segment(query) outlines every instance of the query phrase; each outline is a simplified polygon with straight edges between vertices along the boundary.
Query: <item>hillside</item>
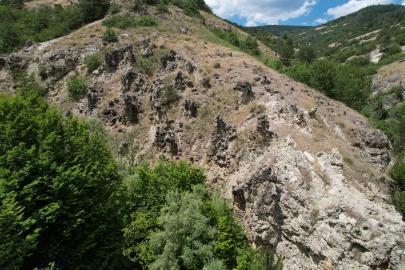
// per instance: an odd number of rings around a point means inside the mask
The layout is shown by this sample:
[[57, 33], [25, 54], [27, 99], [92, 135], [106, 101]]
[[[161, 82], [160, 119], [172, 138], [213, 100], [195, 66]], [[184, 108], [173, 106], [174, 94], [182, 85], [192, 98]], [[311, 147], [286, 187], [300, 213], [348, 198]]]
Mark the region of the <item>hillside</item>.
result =
[[362, 9], [356, 12], [328, 22], [319, 26], [314, 27], [292, 26], [261, 26], [256, 28], [263, 29], [281, 36], [285, 33], [295, 42], [303, 44], [311, 44], [316, 50], [322, 50], [326, 47], [338, 46], [342, 44], [349, 46], [354, 44], [347, 45], [353, 40], [358, 40], [362, 43], [368, 42], [376, 36], [383, 28], [385, 33], [390, 28], [396, 28], [389, 31], [394, 31], [401, 27], [405, 26], [405, 7], [401, 5], [379, 5], [377, 6], [370, 6]]
[[[207, 196], [197, 188], [192, 191], [195, 197], [182, 197], [187, 192], [181, 184], [167, 198], [168, 204], [151, 213], [142, 198], [149, 203], [178, 178], [183, 180], [192, 174], [191, 186], [203, 178], [189, 166], [203, 169], [210, 192], [218, 188], [229, 203], [234, 214], [242, 224], [249, 244], [256, 249], [273, 250], [283, 261], [284, 269], [405, 269], [404, 249], [405, 225], [400, 212], [395, 209], [391, 195], [397, 187], [385, 169], [393, 164], [391, 143], [388, 137], [369, 123], [367, 118], [346, 105], [265, 65], [273, 65], [273, 52], [248, 34], [203, 9], [183, 9], [176, 5], [160, 6], [149, 5], [129, 10], [119, 7], [116, 13], [78, 28], [69, 30], [70, 34], [48, 41], [13, 45], [14, 52], [0, 56], [0, 92], [3, 98], [19, 94], [26, 98], [32, 90], [45, 97], [47, 102], [58, 109], [65, 119], [77, 119], [97, 126], [97, 139], [106, 142], [118, 165], [106, 164], [120, 173], [126, 190], [134, 193], [129, 196], [133, 201], [121, 203], [115, 210], [119, 212], [128, 207], [132, 210], [125, 218], [123, 247], [128, 269], [170, 269], [162, 263], [170, 247], [162, 248], [163, 243], [178, 244], [171, 236], [164, 235], [166, 222], [174, 226], [176, 233], [186, 231], [177, 225], [186, 214], [194, 213], [191, 207], [171, 218], [163, 214], [174, 212], [173, 208], [186, 208], [180, 202], [212, 214], [219, 204], [214, 199], [203, 204], [195, 203], [196, 198]], [[194, 230], [207, 238], [220, 258], [237, 258], [233, 240], [224, 237], [231, 235], [242, 238], [230, 214], [206, 220], [195, 215], [207, 224]], [[214, 266], [211, 260], [188, 263], [188, 256], [208, 256], [199, 243], [184, 251], [177, 261], [184, 261], [185, 269], [231, 269], [225, 259]], [[57, 245], [48, 247], [46, 257], [69, 263], [77, 263], [68, 256], [78, 256], [71, 245], [69, 249]], [[47, 151], [55, 148], [63, 136], [52, 135], [41, 150], [45, 154], [38, 164], [49, 164], [50, 170], [56, 174], [64, 167], [55, 169]], [[213, 226], [214, 219], [219, 219], [217, 234], [225, 238], [217, 245], [203, 229]], [[61, 174], [60, 178], [98, 176], [96, 161], [95, 169], [87, 168], [80, 175], [74, 171]], [[5, 178], [9, 175], [19, 178], [30, 174], [23, 170], [13, 174], [7, 166], [0, 175], [4, 188], [12, 189]], [[238, 258], [238, 269], [257, 269], [244, 250]], [[184, 170], [176, 175], [170, 166], [160, 166], [159, 160], [179, 163]], [[47, 222], [62, 222], [48, 218], [56, 208], [54, 201], [43, 213]], [[19, 166], [18, 152], [3, 159], [11, 166]], [[144, 175], [157, 181], [143, 186]], [[150, 227], [151, 215], [160, 215], [161, 219], [153, 218], [155, 227]], [[93, 158], [80, 153], [75, 161]], [[149, 166], [161, 170], [154, 175], [150, 174]], [[20, 133], [27, 137], [34, 125]], [[170, 177], [167, 184], [161, 179], [167, 172]], [[26, 122], [28, 115], [12, 123]], [[101, 192], [95, 186], [86, 193]], [[88, 255], [87, 260], [100, 255], [96, 252]], [[79, 193], [72, 184], [65, 188]], [[36, 151], [34, 147], [27, 150], [27, 156]], [[74, 131], [78, 128], [73, 123], [67, 127]], [[120, 269], [117, 264], [104, 269]], [[42, 188], [39, 182], [28, 186]], [[17, 151], [18, 147], [8, 150], [0, 153]], [[46, 198], [41, 198], [37, 202], [41, 206]], [[108, 185], [115, 186], [108, 175]], [[156, 246], [147, 246], [154, 239]], [[75, 217], [75, 222], [80, 226], [80, 219]], [[260, 82], [263, 75], [269, 80]], [[117, 254], [107, 257], [112, 261]], [[61, 198], [68, 197], [61, 191]], [[13, 138], [10, 143], [18, 144]]]

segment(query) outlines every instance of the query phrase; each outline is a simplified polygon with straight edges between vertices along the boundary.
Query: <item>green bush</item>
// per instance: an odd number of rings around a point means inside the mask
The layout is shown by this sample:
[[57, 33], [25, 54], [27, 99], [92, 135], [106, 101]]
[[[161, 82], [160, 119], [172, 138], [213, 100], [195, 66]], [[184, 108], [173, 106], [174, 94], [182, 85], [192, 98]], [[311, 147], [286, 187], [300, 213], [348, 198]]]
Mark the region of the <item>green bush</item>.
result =
[[182, 194], [188, 191], [191, 191], [193, 186], [204, 183], [205, 177], [202, 171], [196, 168], [190, 167], [184, 160], [177, 164], [173, 162], [165, 162], [160, 160], [154, 168], [146, 167], [137, 167], [134, 174], [127, 177], [129, 181], [126, 181], [128, 188], [128, 206], [132, 213], [129, 223], [124, 230], [125, 244], [124, 251], [124, 255], [137, 264], [132, 268], [141, 269], [141, 265], [145, 266], [153, 261], [155, 257], [154, 252], [150, 247], [148, 239], [151, 232], [160, 231], [159, 215], [165, 203], [165, 199], [170, 190], [177, 190]]
[[47, 70], [46, 66], [42, 65], [40, 65], [39, 68], [39, 75], [41, 79], [42, 80], [46, 80], [48, 76], [47, 74]]
[[86, 124], [78, 122], [77, 118], [64, 118], [58, 109], [49, 107], [44, 99], [34, 94], [24, 99], [18, 95], [10, 97], [0, 94], [0, 130], [0, 188], [1, 192], [0, 215], [0, 260], [2, 269], [28, 269], [41, 268], [51, 262], [55, 262], [59, 269], [124, 269], [122, 264], [127, 260], [122, 255], [122, 244], [124, 240], [122, 236], [124, 201], [121, 184], [122, 180], [116, 169], [116, 163], [105, 145], [97, 135], [89, 136]]
[[353, 163], [354, 163], [352, 159], [348, 157], [345, 157], [343, 158], [344, 162], [345, 162], [351, 165], [353, 165]]
[[160, 3], [156, 6], [156, 10], [163, 13], [169, 13], [169, 11], [167, 5], [161, 2], [162, 3]]
[[81, 76], [77, 75], [70, 77], [67, 82], [67, 88], [69, 96], [69, 97], [75, 100], [76, 100], [82, 96], [86, 91], [87, 89], [87, 85], [85, 81]]
[[405, 100], [404, 99], [404, 93], [405, 89], [401, 86], [399, 86], [391, 88], [388, 92], [390, 94], [394, 93], [396, 97], [397, 98], [401, 101]]
[[132, 3], [132, 4], [126, 6], [125, 8], [130, 12], [140, 12], [144, 10], [145, 8], [144, 4], [142, 0], [134, 0]]
[[156, 20], [151, 16], [145, 16], [143, 17], [142, 17], [136, 21], [136, 25], [139, 26], [156, 26], [157, 24]]
[[233, 45], [237, 47], [239, 47], [239, 41], [238, 37], [235, 32], [231, 31], [233, 32], [228, 33], [225, 39], [228, 42]]
[[179, 101], [181, 97], [178, 93], [178, 91], [172, 87], [168, 87], [164, 92], [163, 90], [162, 97], [162, 104], [167, 105], [171, 105], [169, 104]]
[[125, 29], [130, 28], [135, 26], [135, 21], [132, 17], [127, 14], [118, 14], [116, 15], [112, 15], [107, 17], [102, 23], [103, 26], [111, 27], [115, 27], [121, 29]]
[[106, 31], [103, 34], [101, 38], [103, 41], [108, 42], [116, 42], [118, 41], [118, 37], [115, 32], [111, 27], [107, 27]]
[[29, 75], [28, 77], [27, 71], [23, 69], [21, 69], [17, 74], [16, 79], [15, 77], [14, 81], [17, 85], [16, 92], [22, 96], [24, 97], [28, 97], [29, 96], [33, 93], [35, 93], [42, 97], [46, 96], [47, 92], [46, 88], [42, 86], [38, 83], [36, 82], [33, 74]]
[[84, 58], [84, 63], [87, 68], [87, 72], [90, 74], [91, 73], [95, 70], [99, 68], [103, 64], [104, 60], [104, 58], [102, 54], [96, 53], [97, 54], [93, 54]]
[[109, 10], [111, 14], [115, 14], [120, 12], [121, 10], [121, 6], [118, 4], [117, 3], [113, 3], [110, 8]]

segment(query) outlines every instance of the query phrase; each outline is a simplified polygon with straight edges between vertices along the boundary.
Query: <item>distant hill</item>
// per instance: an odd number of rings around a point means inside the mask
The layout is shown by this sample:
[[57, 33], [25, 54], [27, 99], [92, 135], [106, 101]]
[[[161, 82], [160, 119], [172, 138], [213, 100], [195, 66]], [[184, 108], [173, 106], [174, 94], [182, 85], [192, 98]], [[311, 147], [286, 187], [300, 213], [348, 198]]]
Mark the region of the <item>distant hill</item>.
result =
[[[286, 34], [295, 42], [303, 44], [310, 44], [316, 49], [320, 50], [332, 45], [339, 45], [357, 38], [365, 41], [374, 38], [378, 33], [376, 30], [384, 29], [384, 32], [393, 27], [400, 28], [405, 25], [405, 7], [400, 5], [377, 5], [367, 7], [356, 12], [339, 18], [316, 27], [292, 26], [285, 26], [273, 25], [256, 27], [261, 30], [264, 29], [278, 36]], [[359, 37], [367, 34], [367, 36]]]
[[280, 25], [269, 25], [265, 26], [262, 26], [256, 27], [261, 30], [266, 30], [278, 36], [282, 36], [285, 33], [292, 36], [298, 36], [302, 33], [304, 33], [313, 29], [315, 27], [309, 26], [298, 26]]

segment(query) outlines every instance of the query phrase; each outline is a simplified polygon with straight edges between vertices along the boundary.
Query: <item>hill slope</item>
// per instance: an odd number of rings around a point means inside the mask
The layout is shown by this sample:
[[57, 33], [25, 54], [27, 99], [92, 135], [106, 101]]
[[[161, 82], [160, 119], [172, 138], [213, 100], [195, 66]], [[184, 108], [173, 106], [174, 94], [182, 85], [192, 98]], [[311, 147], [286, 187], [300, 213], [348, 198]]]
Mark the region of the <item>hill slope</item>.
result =
[[316, 27], [286, 26], [261, 26], [256, 28], [260, 29], [264, 29], [279, 35], [280, 36], [285, 33], [295, 42], [306, 44], [310, 44], [318, 50], [322, 49], [329, 45], [337, 43], [341, 44], [357, 38], [361, 38], [366, 41], [368, 39], [372, 38], [377, 34], [376, 30], [386, 29], [396, 25], [405, 26], [405, 21], [404, 17], [405, 13], [405, 7], [401, 5], [380, 5], [376, 6], [370, 6], [348, 15], [339, 18]]
[[[315, 90], [269, 68], [250, 55], [215, 35], [207, 25], [230, 30], [241, 38], [248, 35], [210, 14], [201, 11], [205, 21], [185, 15], [176, 7], [171, 7], [168, 14], [158, 11], [152, 6], [145, 10], [124, 15], [131, 22], [153, 18], [158, 25], [116, 28], [118, 42], [108, 43], [100, 39], [107, 29], [100, 20], [58, 40], [27, 47], [17, 53], [4, 56], [0, 72], [2, 93], [13, 94], [22, 84], [17, 75], [24, 69], [39, 86], [46, 85], [48, 101], [68, 115], [72, 114], [80, 119], [98, 118], [112, 136], [110, 146], [118, 159], [125, 159], [134, 165], [143, 160], [152, 161], [161, 158], [175, 161], [183, 159], [196, 166], [204, 168], [211, 188], [219, 187], [231, 202], [235, 213], [245, 226], [251, 244], [256, 248], [273, 247], [284, 262], [285, 269], [352, 269], [376, 267], [402, 270], [405, 266], [403, 251], [405, 224], [391, 202], [390, 193], [393, 182], [385, 173], [385, 167], [389, 165], [391, 146], [387, 136], [372, 127], [366, 118], [343, 104], [326, 97]], [[84, 92], [72, 97], [71, 79], [83, 78]], [[89, 73], [86, 58], [92, 55], [98, 56], [102, 64]], [[268, 82], [260, 83], [260, 76], [267, 76]], [[187, 27], [187, 35], [180, 33]]]

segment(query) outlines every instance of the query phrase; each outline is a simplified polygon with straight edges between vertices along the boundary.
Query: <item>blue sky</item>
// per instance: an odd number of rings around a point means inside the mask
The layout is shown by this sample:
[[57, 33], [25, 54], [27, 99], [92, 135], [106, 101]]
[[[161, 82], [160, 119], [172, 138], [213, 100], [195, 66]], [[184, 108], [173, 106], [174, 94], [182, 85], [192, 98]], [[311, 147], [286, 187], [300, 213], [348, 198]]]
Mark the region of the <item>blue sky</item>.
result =
[[319, 25], [326, 22], [354, 12], [367, 6], [382, 4], [392, 4], [405, 5], [405, 0], [204, 0], [212, 8], [214, 13], [220, 17], [237, 23], [246, 26], [254, 26], [275, 24], [282, 25], [306, 25], [308, 26]]

